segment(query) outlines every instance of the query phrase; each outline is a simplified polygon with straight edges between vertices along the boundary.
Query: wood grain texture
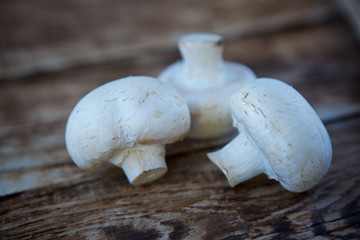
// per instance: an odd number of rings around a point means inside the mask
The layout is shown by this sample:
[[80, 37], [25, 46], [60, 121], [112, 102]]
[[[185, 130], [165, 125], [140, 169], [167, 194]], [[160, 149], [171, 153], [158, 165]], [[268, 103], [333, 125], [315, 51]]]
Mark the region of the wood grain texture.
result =
[[[64, 133], [67, 117], [78, 100], [92, 89], [111, 80], [131, 75], [148, 75], [155, 76], [167, 65], [180, 57], [174, 45], [161, 50], [154, 45], [146, 45], [147, 51], [142, 51], [141, 39], [128, 49], [141, 49], [127, 55], [115, 56], [110, 62], [104, 59], [89, 67], [84, 59], [75, 62], [82, 66], [58, 72], [34, 75], [0, 83], [0, 239], [224, 239], [360, 239], [360, 89], [360, 48], [344, 23], [338, 20], [311, 25], [303, 24], [284, 30], [265, 27], [261, 35], [244, 33], [234, 20], [238, 17], [236, 13], [227, 9], [240, 2], [247, 6], [248, 1], [227, 1], [224, 12], [230, 12], [227, 17], [215, 26], [221, 27], [229, 21], [235, 23], [227, 29], [229, 36], [225, 46], [225, 59], [244, 63], [252, 68], [259, 77], [275, 77], [292, 85], [304, 96], [320, 115], [329, 132], [334, 148], [333, 163], [328, 174], [319, 185], [304, 193], [299, 194], [287, 192], [277, 182], [268, 180], [263, 174], [231, 189], [220, 170], [207, 159], [206, 154], [224, 145], [231, 137], [208, 142], [186, 140], [167, 147], [167, 160], [169, 171], [165, 176], [152, 184], [140, 187], [131, 187], [121, 170], [109, 167], [98, 173], [87, 173], [77, 168], [67, 154], [64, 143]], [[54, 49], [53, 56], [63, 58], [68, 53], [61, 50], [64, 43], [75, 43], [70, 49], [75, 53], [76, 39], [85, 39], [93, 34], [91, 27], [79, 20], [79, 26], [67, 29], [63, 39], [58, 32], [48, 33], [34, 31], [36, 26], [45, 31], [55, 24], [51, 16], [47, 24], [38, 15], [28, 25], [30, 35], [16, 42], [16, 32], [26, 31], [21, 28], [15, 31], [14, 36], [0, 40], [15, 49], [24, 43], [24, 48], [31, 55], [43, 47]], [[333, 11], [329, 1], [296, 1], [273, 11], [273, 1], [254, 1], [268, 4], [268, 10], [260, 6], [255, 15], [239, 16], [244, 19], [253, 19], [257, 16], [275, 16], [286, 9], [294, 11], [308, 8], [328, 14]], [[20, 0], [16, 0], [14, 5], [8, 1], [1, 2], [1, 10], [18, 9], [9, 15], [0, 15], [2, 19], [18, 14], [29, 14], [22, 7], [46, 9], [53, 7], [42, 0], [36, 0], [33, 6]], [[58, 12], [69, 12], [69, 19], [60, 24], [70, 24], [74, 17], [71, 12], [72, 6], [75, 10], [87, 4], [69, 5], [73, 1], [66, 1], [65, 8]], [[107, 48], [114, 39], [127, 46], [134, 39], [120, 38], [116, 35], [103, 45]], [[139, 10], [144, 16], [145, 24], [152, 14], [146, 11], [147, 2]], [[89, 1], [89, 7], [94, 15], [98, 14], [96, 1]], [[214, 2], [202, 13], [219, 8]], [[70, 34], [80, 26], [85, 27], [83, 32]], [[0, 20], [0, 33], [8, 28]], [[109, 14], [109, 27], [114, 23], [113, 15]], [[167, 36], [176, 36], [177, 32], [170, 29]], [[129, 36], [137, 36], [136, 29], [131, 29]], [[104, 26], [107, 20], [102, 15], [100, 25]], [[21, 22], [15, 19], [13, 24], [22, 28]], [[46, 38], [46, 34], [53, 34], [59, 38]], [[190, 11], [187, 6], [183, 5], [180, 11]], [[122, 11], [133, 6], [129, 1]], [[199, 9], [203, 6], [195, 0], [195, 4]], [[119, 6], [114, 3], [114, 11], [119, 10]], [[125, 14], [124, 19], [133, 17]], [[86, 48], [79, 47], [80, 52]]]
[[281, 0], [270, 1], [266, 0], [244, 0], [218, 1], [188, 0], [184, 1], [166, 0], [147, 1], [143, 0], [131, 1], [125, 0], [121, 1], [109, 0], [102, 1], [92, 0], [81, 1], [75, 0], [54, 0], [50, 2], [43, 0], [28, 1], [24, 0], [5, 0], [0, 2], [0, 59], [0, 79], [7, 80], [21, 77], [36, 73], [57, 71], [73, 67], [119, 60], [130, 57], [142, 56], [146, 53], [151, 54], [155, 51], [166, 51], [176, 48], [174, 44], [180, 35], [186, 32], [199, 31], [206, 31], [217, 32], [231, 39], [284, 29], [289, 27], [321, 23], [338, 17], [338, 10], [331, 1], [321, 0], [295, 0], [291, 1]]
[[74, 238], [79, 239], [94, 238], [117, 239], [235, 239], [252, 238], [256, 239], [273, 238], [285, 238], [304, 239], [322, 236], [331, 239], [355, 239], [360, 237], [360, 171], [360, 149], [358, 148], [360, 140], [360, 116], [349, 120], [326, 125], [333, 142], [334, 152], [333, 163], [329, 173], [318, 186], [304, 193], [299, 194], [287, 192], [276, 182], [260, 176], [231, 189], [222, 173], [206, 158], [206, 150], [168, 158], [169, 172], [165, 177], [150, 185], [136, 188], [129, 185], [123, 175], [117, 173], [109, 174], [97, 179], [60, 184], [8, 196], [0, 199], [1, 218], [0, 237], [6, 239]]
[[[176, 51], [138, 58], [132, 58], [115, 63], [99, 65], [94, 67], [84, 67], [53, 74], [47, 74], [30, 77], [18, 82], [9, 82], [1, 84], [0, 93], [1, 98], [0, 105], [0, 196], [51, 184], [70, 181], [87, 176], [72, 163], [65, 149], [64, 138], [65, 127], [67, 118], [77, 101], [88, 92], [94, 88], [110, 80], [127, 76], [130, 72], [134, 75], [150, 75], [155, 76], [167, 65], [179, 57]], [[226, 43], [225, 51], [225, 59], [242, 62], [252, 67], [259, 77], [274, 77], [293, 85], [314, 107], [324, 121], [327, 121], [360, 112], [360, 101], [358, 93], [360, 89], [358, 78], [360, 74], [360, 55], [355, 41], [341, 23], [332, 23], [321, 27], [300, 29], [296, 31], [271, 34], [265, 37], [255, 37]], [[231, 139], [231, 137], [210, 142], [186, 141], [172, 145], [167, 148], [168, 156], [189, 152], [222, 145]]]

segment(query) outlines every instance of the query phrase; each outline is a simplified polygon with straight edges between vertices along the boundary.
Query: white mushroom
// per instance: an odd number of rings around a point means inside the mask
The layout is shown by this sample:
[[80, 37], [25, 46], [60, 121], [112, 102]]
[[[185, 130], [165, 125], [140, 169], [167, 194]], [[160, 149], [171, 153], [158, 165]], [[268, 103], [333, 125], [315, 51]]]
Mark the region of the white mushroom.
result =
[[227, 106], [231, 96], [238, 87], [245, 82], [255, 79], [255, 74], [247, 67], [241, 64], [232, 62], [224, 62], [222, 57], [223, 47], [223, 40], [221, 36], [215, 34], [205, 33], [194, 33], [183, 36], [180, 40], [178, 44], [183, 60], [175, 62], [164, 70], [159, 76], [160, 79], [169, 82], [179, 90], [185, 99], [189, 107], [191, 115], [191, 130], [188, 137], [200, 139], [206, 139], [219, 138], [233, 132], [231, 116]]
[[219, 151], [207, 154], [209, 158], [223, 171], [232, 187], [259, 174], [264, 173], [271, 179], [279, 181], [284, 188], [290, 191], [297, 192], [305, 191], [319, 182], [325, 175], [330, 167], [332, 155], [332, 148], [329, 136], [323, 124], [316, 113], [304, 98], [294, 89], [290, 86], [277, 80], [263, 78], [250, 82], [239, 88], [232, 97], [230, 104], [230, 110], [233, 118], [234, 126], [238, 128], [239, 134], [235, 139]]
[[165, 159], [165, 145], [182, 139], [188, 134], [190, 127], [190, 114], [187, 106], [180, 93], [168, 84], [151, 77], [138, 76], [125, 78], [110, 82], [95, 89], [82, 98], [69, 116], [66, 128], [66, 145], [69, 153], [74, 162], [81, 168], [95, 168], [108, 161], [122, 168], [130, 182], [135, 185], [147, 183], [161, 177], [167, 170]]

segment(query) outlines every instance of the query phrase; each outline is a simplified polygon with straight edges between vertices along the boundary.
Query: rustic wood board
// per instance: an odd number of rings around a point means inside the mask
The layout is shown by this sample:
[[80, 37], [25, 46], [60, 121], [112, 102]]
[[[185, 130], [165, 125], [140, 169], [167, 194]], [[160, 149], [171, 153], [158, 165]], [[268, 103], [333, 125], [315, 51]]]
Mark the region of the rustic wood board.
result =
[[[3, 83], [0, 88], [0, 140], [1, 144], [0, 153], [0, 196], [55, 183], [67, 182], [88, 177], [86, 173], [80, 170], [73, 164], [66, 151], [64, 141], [64, 134], [67, 117], [78, 100], [90, 90], [110, 80], [126, 76], [130, 73], [134, 75], [151, 75], [155, 76], [168, 64], [178, 58], [178, 53], [174, 51], [140, 58], [131, 58], [120, 62], [92, 67], [84, 67], [53, 74], [48, 74], [30, 77], [20, 81]], [[358, 93], [360, 89], [358, 78], [360, 73], [360, 62], [359, 53], [355, 42], [342, 24], [338, 23], [333, 23], [322, 26], [306, 28], [295, 31], [275, 33], [260, 37], [254, 37], [226, 43], [225, 52], [225, 59], [246, 63], [261, 77], [276, 77], [292, 85], [302, 93], [315, 108], [323, 120], [328, 121], [360, 112], [360, 101]], [[168, 147], [168, 156], [222, 145], [228, 141], [231, 137], [210, 142], [185, 141]]]
[[321, 236], [330, 239], [356, 239], [360, 237], [360, 124], [360, 115], [349, 120], [336, 122], [326, 125], [332, 140], [334, 151], [333, 162], [329, 173], [316, 187], [304, 193], [299, 194], [287, 192], [276, 182], [260, 176], [239, 185], [233, 189], [229, 187], [225, 177], [206, 157], [206, 151], [197, 151], [168, 158], [169, 172], [160, 180], [148, 186], [134, 187], [129, 185], [124, 175], [116, 173], [110, 173], [99, 178], [80, 180], [64, 184], [57, 184], [0, 198], [0, 239], [60, 239], [64, 238], [81, 239], [242, 239], [252, 238], [256, 239], [281, 238], [306, 239]]
[[0, 83], [0, 192], [0, 239], [72, 238], [76, 239], [97, 238], [120, 239], [197, 239], [290, 238], [301, 239], [323, 237], [334, 239], [360, 239], [360, 188], [359, 148], [360, 142], [360, 56], [358, 45], [343, 23], [335, 21], [321, 25], [303, 27], [228, 41], [225, 50], [225, 59], [246, 63], [261, 77], [276, 77], [292, 85], [302, 93], [314, 107], [324, 121], [332, 139], [334, 150], [333, 163], [329, 173], [320, 184], [306, 193], [298, 194], [287, 192], [276, 182], [260, 176], [231, 189], [222, 173], [206, 157], [206, 153], [214, 150], [228, 141], [231, 137], [210, 142], [186, 141], [169, 146], [167, 160], [169, 171], [164, 178], [150, 185], [138, 188], [129, 185], [121, 170], [110, 168], [101, 173], [91, 174], [78, 169], [69, 158], [64, 145], [64, 131], [67, 117], [78, 100], [90, 90], [108, 81], [129, 75], [157, 75], [166, 65], [180, 57], [175, 49], [130, 56], [114, 62], [80, 67], [50, 74], [43, 74]]
[[182, 33], [196, 31], [206, 31], [217, 32], [230, 39], [284, 29], [289, 27], [321, 23], [338, 17], [338, 10], [331, 1], [323, 0], [295, 0], [291, 1], [283, 0], [242, 0], [222, 1], [184, 0], [186, 1], [167, 0], [145, 1], [147, 0], [125, 1], [106, 0], [102, 1], [92, 0], [81, 1], [75, 0], [36, 0], [31, 2], [24, 0], [2, 0], [0, 6], [0, 79], [7, 80], [17, 78], [36, 73], [57, 71], [73, 67], [119, 60], [130, 57], [143, 56], [145, 52], [151, 55], [155, 51], [167, 51], [175, 48], [174, 43]]

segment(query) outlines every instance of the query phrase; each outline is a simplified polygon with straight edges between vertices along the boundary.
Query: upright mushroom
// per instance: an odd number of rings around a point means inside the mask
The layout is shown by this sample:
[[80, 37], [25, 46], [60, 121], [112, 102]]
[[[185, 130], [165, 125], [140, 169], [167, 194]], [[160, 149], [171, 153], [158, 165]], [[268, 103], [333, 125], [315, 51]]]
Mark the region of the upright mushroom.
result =
[[113, 81], [96, 88], [80, 100], [71, 113], [67, 123], [65, 136], [67, 149], [74, 162], [81, 168], [95, 168], [107, 161], [112, 163], [122, 168], [130, 182], [135, 185], [148, 183], [162, 176], [167, 170], [165, 159], [165, 145], [182, 139], [188, 134], [190, 127], [190, 114], [187, 106], [180, 93], [168, 84], [151, 77], [138, 76], [125, 78]]
[[248, 83], [239, 88], [232, 97], [230, 104], [230, 109], [233, 119], [234, 126], [238, 128], [239, 134], [235, 139], [219, 151], [207, 154], [209, 158], [223, 171], [232, 187], [259, 174], [264, 173], [270, 178], [279, 181], [285, 189], [295, 192], [303, 192], [317, 184], [325, 175], [330, 167], [332, 155], [332, 148], [329, 136], [323, 124], [316, 113], [304, 98], [294, 89], [290, 86], [277, 80], [263, 78]]
[[160, 79], [169, 82], [179, 90], [184, 97], [189, 107], [191, 115], [191, 130], [188, 137], [199, 139], [208, 139], [219, 138], [233, 132], [231, 116], [227, 106], [231, 96], [237, 87], [246, 82], [255, 79], [255, 75], [252, 70], [242, 64], [231, 62], [224, 62], [222, 57], [223, 47], [223, 41], [222, 37], [216, 34], [204, 33], [195, 33], [182, 36], [178, 44], [183, 60], [184, 61], [178, 61], [167, 67], [159, 76]]

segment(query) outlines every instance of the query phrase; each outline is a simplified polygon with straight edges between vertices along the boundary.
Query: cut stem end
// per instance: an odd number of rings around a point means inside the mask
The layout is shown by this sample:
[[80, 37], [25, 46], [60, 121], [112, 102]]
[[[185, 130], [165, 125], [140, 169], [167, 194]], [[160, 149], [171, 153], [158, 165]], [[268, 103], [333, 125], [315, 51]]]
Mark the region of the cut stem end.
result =
[[128, 150], [126, 155], [123, 153], [119, 155], [125, 159], [117, 161], [121, 164], [117, 164], [115, 158], [110, 161], [122, 168], [129, 181], [133, 185], [141, 185], [149, 183], [156, 180], [164, 175], [167, 171], [167, 166], [165, 160], [165, 145], [156, 144], [154, 145], [140, 145]]
[[238, 184], [242, 182], [252, 178], [260, 174], [265, 172], [264, 163], [266, 160], [264, 156], [253, 144], [250, 140], [245, 133], [240, 133], [239, 135], [224, 147], [218, 151], [207, 154], [209, 158], [216, 166], [220, 168], [226, 177], [231, 187], [234, 187]]

